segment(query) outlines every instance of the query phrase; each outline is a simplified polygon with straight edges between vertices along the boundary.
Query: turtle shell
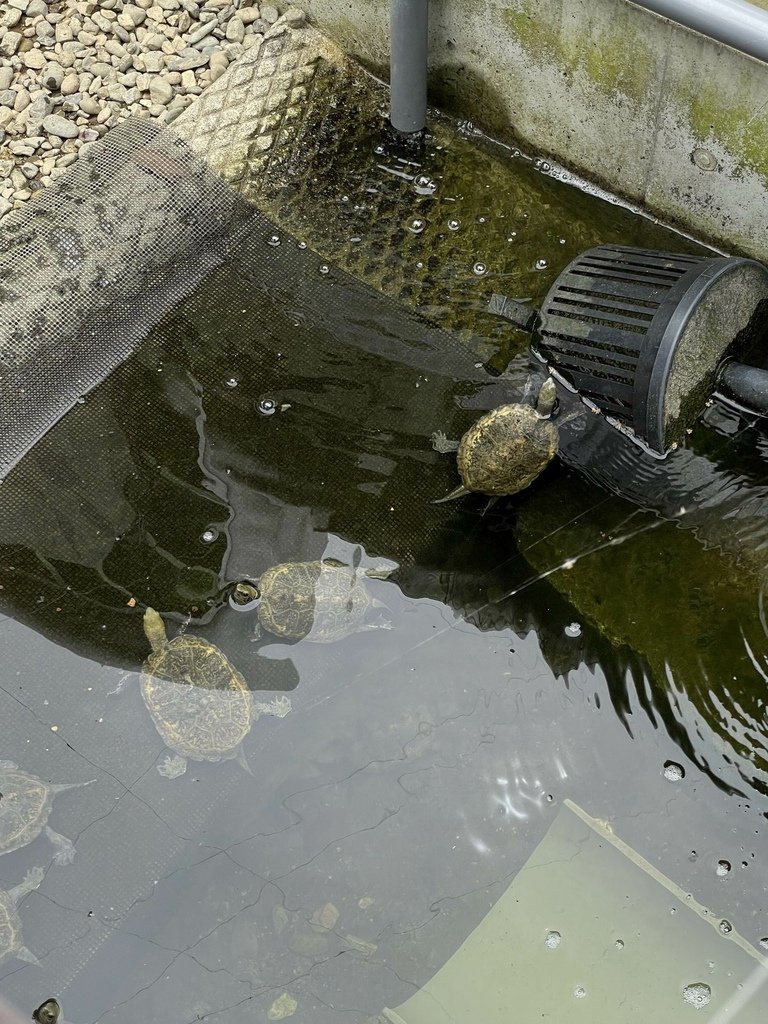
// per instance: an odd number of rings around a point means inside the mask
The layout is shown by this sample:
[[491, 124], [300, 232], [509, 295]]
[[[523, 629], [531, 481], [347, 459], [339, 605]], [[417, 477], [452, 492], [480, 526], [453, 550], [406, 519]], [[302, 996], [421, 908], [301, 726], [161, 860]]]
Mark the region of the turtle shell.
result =
[[14, 901], [8, 892], [0, 890], [0, 962], [5, 957], [15, 952], [22, 945], [21, 932], [21, 922]]
[[41, 833], [47, 822], [52, 807], [53, 789], [37, 777], [23, 771], [10, 762], [4, 761], [0, 763], [0, 834], [0, 854], [16, 850], [30, 843]]
[[462, 437], [457, 452], [457, 466], [464, 485], [468, 490], [494, 496], [513, 494], [525, 488], [537, 478], [556, 454], [558, 446], [558, 430], [549, 419], [543, 418], [530, 406], [521, 404], [509, 404], [495, 409], [480, 418]]
[[176, 636], [146, 659], [141, 676], [141, 690], [143, 698], [158, 731], [167, 746], [182, 756], [196, 760], [219, 761], [237, 756], [239, 745], [250, 730], [253, 720], [253, 703], [246, 681], [221, 650], [198, 636]]
[[349, 635], [359, 628], [372, 604], [371, 598], [360, 574], [348, 567], [321, 561], [282, 563], [266, 571], [258, 581], [262, 597], [258, 612], [259, 621], [264, 628], [277, 636], [323, 643], [333, 642]]

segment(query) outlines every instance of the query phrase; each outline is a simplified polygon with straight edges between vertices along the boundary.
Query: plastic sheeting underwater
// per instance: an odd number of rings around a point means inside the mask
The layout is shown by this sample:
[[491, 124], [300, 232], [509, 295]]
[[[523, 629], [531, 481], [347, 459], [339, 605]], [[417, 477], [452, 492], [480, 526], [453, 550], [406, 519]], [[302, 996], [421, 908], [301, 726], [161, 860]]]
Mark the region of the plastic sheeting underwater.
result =
[[764, 988], [768, 980], [768, 962], [723, 921], [717, 919], [598, 821], [567, 799], [552, 826], [503, 896], [455, 954], [423, 989], [395, 1010], [384, 1010], [381, 1024], [501, 1024], [510, 1020], [566, 1019], [571, 1023], [613, 1020], [678, 1024], [692, 1008], [713, 1024], [750, 1024], [764, 1019]]

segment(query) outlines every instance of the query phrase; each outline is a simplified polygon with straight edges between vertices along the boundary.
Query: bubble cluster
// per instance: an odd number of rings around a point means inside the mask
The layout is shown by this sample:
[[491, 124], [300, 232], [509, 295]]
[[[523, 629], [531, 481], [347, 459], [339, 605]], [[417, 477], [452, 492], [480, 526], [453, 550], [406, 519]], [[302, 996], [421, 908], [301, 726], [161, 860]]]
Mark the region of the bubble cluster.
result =
[[711, 989], [707, 984], [699, 982], [687, 985], [683, 990], [683, 997], [686, 1002], [698, 1009], [702, 1008], [710, 1002], [711, 998]]
[[564, 627], [564, 634], [570, 638], [576, 638], [581, 636], [582, 630], [581, 625], [577, 622], [573, 622]]
[[718, 860], [716, 868], [716, 873], [718, 877], [724, 877], [728, 875], [731, 870], [731, 864], [726, 860]]
[[665, 762], [663, 768], [663, 774], [666, 779], [671, 782], [680, 782], [685, 776], [685, 771], [682, 765], [679, 764], [670, 760]]
[[561, 944], [561, 934], [557, 931], [553, 930], [548, 932], [545, 938], [545, 945], [550, 949], [555, 949]]

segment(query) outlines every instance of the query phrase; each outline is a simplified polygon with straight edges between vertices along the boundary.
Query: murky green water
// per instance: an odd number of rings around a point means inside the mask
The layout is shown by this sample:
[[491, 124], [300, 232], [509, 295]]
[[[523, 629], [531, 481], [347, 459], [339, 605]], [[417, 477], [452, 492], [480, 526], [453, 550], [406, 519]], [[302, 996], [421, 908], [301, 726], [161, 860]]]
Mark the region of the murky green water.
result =
[[[57, 795], [48, 824], [74, 842], [74, 862], [57, 865], [45, 834], [0, 858], [0, 881], [9, 890], [34, 866], [46, 868], [45, 881], [19, 904], [24, 940], [40, 966], [9, 957], [0, 964], [2, 992], [28, 1015], [46, 998], [57, 995], [73, 1022], [266, 1020], [291, 1008], [296, 1021], [365, 1021], [423, 986], [481, 920], [540, 841], [566, 796], [580, 804], [755, 946], [767, 941], [765, 821], [768, 802], [767, 642], [762, 597], [764, 440], [758, 426], [718, 408], [692, 438], [688, 462], [632, 469], [639, 493], [621, 498], [593, 464], [589, 478], [557, 461], [532, 488], [485, 511], [484, 499], [434, 505], [456, 482], [454, 461], [431, 450], [431, 431], [461, 432], [483, 408], [519, 387], [528, 370], [519, 359], [507, 378], [495, 376], [522, 340], [483, 312], [491, 290], [540, 299], [568, 258], [597, 241], [684, 248], [666, 232], [513, 158], [451, 133], [443, 123], [441, 141], [416, 169], [436, 185], [426, 198], [382, 167], [375, 137], [357, 143], [334, 180], [316, 189], [316, 225], [288, 225], [311, 245], [254, 235], [147, 339], [140, 351], [62, 421], [3, 483], [0, 528], [2, 756], [52, 783], [95, 783]], [[138, 672], [149, 651], [141, 618], [147, 604], [160, 610], [169, 629], [203, 637], [223, 650], [261, 701], [288, 696], [290, 714], [257, 719], [243, 744], [251, 775], [235, 762], [191, 761], [185, 774], [170, 780], [158, 771], [168, 753], [142, 700]], [[279, 563], [323, 557], [358, 566], [398, 566], [388, 580], [368, 579], [371, 627], [329, 645], [255, 633], [255, 611], [230, 605], [231, 586]], [[369, 256], [338, 261], [371, 282], [389, 265], [389, 296], [406, 301], [411, 261], [422, 262], [410, 303], [461, 334], [432, 348], [393, 303], [377, 301], [326, 262], [331, 238]], [[377, 188], [398, 217], [356, 210], [360, 242], [349, 242], [347, 223], [327, 211], [355, 209], [354, 190]], [[431, 218], [435, 230], [408, 231], [412, 217]], [[691, 525], [674, 500], [684, 493], [696, 518]], [[396, 220], [403, 226], [402, 247], [385, 228]], [[577, 422], [567, 451], [589, 435]], [[451, 211], [471, 232], [448, 227]]]

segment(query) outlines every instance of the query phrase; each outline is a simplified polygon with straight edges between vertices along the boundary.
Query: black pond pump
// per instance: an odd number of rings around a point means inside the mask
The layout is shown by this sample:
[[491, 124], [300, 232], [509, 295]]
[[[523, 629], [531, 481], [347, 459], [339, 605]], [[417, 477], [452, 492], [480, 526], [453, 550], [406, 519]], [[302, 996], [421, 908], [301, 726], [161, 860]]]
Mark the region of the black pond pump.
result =
[[605, 414], [612, 422], [661, 455], [677, 445], [715, 390], [720, 389], [759, 414], [768, 414], [768, 371], [736, 361], [755, 351], [768, 332], [768, 268], [753, 260], [731, 257], [704, 257], [606, 245], [587, 250], [569, 264], [554, 282], [534, 322], [532, 348], [559, 378]]

